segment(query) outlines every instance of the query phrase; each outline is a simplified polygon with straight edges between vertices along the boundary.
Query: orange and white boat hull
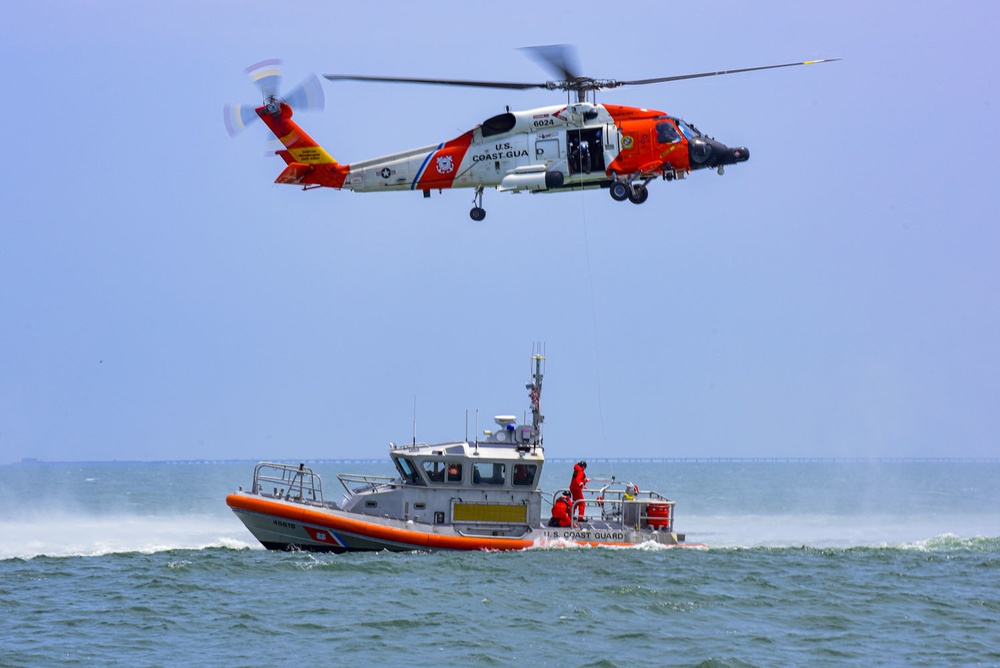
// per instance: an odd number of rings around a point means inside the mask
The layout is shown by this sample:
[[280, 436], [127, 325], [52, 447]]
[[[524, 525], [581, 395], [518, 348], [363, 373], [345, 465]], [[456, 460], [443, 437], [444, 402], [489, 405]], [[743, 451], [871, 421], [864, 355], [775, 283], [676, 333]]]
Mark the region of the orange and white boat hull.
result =
[[671, 532], [602, 527], [528, 527], [518, 536], [469, 535], [450, 524], [439, 525], [356, 514], [327, 506], [311, 505], [241, 492], [227, 495], [227, 504], [261, 543], [268, 549], [298, 550], [341, 553], [349, 551], [472, 550], [519, 550], [549, 544], [571, 544], [591, 546], [627, 546], [650, 542], [679, 547], [696, 547], [684, 542], [684, 536]]

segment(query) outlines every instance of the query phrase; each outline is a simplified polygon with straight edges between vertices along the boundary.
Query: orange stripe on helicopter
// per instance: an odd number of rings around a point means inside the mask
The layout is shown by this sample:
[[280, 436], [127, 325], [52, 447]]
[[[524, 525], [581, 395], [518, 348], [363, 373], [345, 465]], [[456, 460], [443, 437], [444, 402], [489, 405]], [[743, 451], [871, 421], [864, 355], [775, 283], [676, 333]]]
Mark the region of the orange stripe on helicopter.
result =
[[423, 190], [447, 188], [452, 188], [455, 178], [459, 176], [463, 160], [471, 145], [473, 131], [468, 131], [462, 135], [445, 143], [435, 151], [431, 153], [425, 161], [411, 187], [414, 190]]

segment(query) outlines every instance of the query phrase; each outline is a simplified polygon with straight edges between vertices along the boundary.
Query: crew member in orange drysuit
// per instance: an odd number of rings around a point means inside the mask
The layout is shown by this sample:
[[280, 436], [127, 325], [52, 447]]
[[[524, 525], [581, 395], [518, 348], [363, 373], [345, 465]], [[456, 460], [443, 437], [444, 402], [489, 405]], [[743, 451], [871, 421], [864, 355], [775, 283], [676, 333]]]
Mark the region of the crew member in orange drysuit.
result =
[[577, 508], [578, 521], [583, 521], [585, 514], [585, 503], [583, 500], [583, 490], [587, 483], [590, 479], [586, 477], [585, 472], [587, 465], [586, 461], [581, 461], [574, 465], [573, 477], [570, 484], [570, 490], [574, 504]]
[[571, 507], [570, 497], [568, 492], [564, 492], [556, 500], [553, 505], [551, 513], [552, 516], [548, 526], [568, 527], [573, 525], [570, 515]]

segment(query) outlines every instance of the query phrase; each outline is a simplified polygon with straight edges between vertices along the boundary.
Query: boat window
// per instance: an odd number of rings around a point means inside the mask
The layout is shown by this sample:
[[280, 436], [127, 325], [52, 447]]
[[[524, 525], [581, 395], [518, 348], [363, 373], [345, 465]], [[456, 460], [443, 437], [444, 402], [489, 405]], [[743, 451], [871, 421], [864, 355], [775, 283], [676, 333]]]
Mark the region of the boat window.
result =
[[505, 483], [506, 468], [506, 464], [499, 462], [475, 462], [473, 469], [473, 483], [484, 485], [501, 485]]
[[423, 466], [426, 474], [429, 481], [434, 482], [443, 482], [445, 476], [446, 466], [443, 461], [424, 461]]
[[462, 481], [462, 464], [457, 462], [451, 462], [448, 464], [447, 475], [447, 482], [458, 483]]
[[395, 460], [396, 465], [404, 480], [412, 484], [422, 485], [424, 484], [417, 469], [411, 460], [402, 457]]
[[483, 122], [481, 128], [482, 136], [487, 137], [505, 133], [513, 129], [516, 123], [516, 119], [513, 113], [503, 113], [490, 118]]
[[516, 486], [529, 486], [533, 484], [535, 479], [537, 468], [537, 464], [530, 464], [520, 463], [513, 466], [513, 484]]
[[657, 141], [661, 144], [667, 144], [681, 141], [681, 137], [674, 126], [668, 121], [664, 121], [656, 123]]

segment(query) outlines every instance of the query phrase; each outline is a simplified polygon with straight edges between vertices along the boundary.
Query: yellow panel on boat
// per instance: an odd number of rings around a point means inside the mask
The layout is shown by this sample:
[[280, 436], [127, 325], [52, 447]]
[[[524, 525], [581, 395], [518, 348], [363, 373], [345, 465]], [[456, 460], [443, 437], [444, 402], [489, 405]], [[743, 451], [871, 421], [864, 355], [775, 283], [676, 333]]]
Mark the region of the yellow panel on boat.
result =
[[525, 523], [527, 507], [523, 504], [511, 505], [456, 503], [453, 508], [453, 520], [460, 522], [492, 522]]

